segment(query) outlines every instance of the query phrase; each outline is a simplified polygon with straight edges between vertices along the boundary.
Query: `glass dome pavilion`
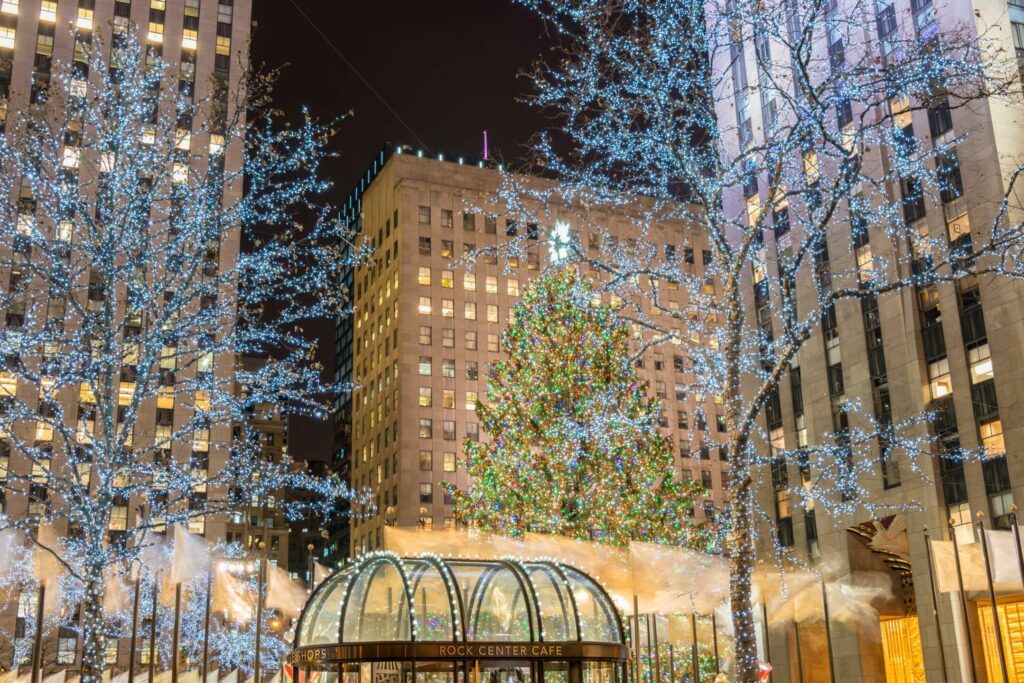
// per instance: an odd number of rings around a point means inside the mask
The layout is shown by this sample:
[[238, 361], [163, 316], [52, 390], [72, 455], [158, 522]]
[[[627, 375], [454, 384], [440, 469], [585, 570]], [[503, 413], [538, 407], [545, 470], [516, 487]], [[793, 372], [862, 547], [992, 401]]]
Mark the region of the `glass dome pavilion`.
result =
[[317, 682], [345, 679], [345, 683], [523, 683], [535, 681], [543, 683], [612, 683], [623, 679], [627, 652], [621, 619], [609, 596], [594, 579], [574, 567], [552, 561], [442, 559], [435, 556], [400, 557], [390, 553], [371, 553], [332, 575], [314, 591], [301, 615], [296, 630], [296, 646], [290, 657], [298, 676], [313, 677]]

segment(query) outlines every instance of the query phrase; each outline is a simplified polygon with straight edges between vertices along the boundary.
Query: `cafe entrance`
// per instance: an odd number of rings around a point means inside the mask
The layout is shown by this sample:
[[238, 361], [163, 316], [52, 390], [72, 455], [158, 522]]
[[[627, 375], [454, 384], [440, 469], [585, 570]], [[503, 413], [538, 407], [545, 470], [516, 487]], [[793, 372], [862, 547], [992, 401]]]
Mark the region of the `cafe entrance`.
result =
[[368, 555], [324, 581], [310, 598], [296, 628], [296, 647], [288, 659], [299, 683], [625, 683], [627, 651], [622, 622], [607, 593], [592, 578], [571, 566], [549, 561], [517, 561], [443, 560], [435, 556], [399, 557], [388, 552]]

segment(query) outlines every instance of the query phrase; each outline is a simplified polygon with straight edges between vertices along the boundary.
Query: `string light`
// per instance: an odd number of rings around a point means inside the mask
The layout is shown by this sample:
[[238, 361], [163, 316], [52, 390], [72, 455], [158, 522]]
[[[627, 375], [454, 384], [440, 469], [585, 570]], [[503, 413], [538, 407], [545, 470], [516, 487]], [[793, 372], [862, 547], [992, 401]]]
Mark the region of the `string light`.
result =
[[[500, 196], [517, 222], [551, 226], [571, 213], [576, 236], [566, 256], [599, 275], [598, 289], [636, 330], [638, 347], [675, 343], [687, 354], [677, 392], [701, 405], [714, 396], [723, 429], [705, 437], [729, 458], [720, 540], [731, 561], [731, 614], [735, 632], [737, 681], [752, 683], [759, 678], [750, 580], [757, 547], [766, 548], [782, 566], [807, 560], [780, 538], [778, 517], [764, 492], [779, 492], [808, 514], [878, 518], [913, 506], [896, 496], [881, 494], [881, 479], [897, 467], [926, 482], [935, 467], [934, 413], [893, 419], [877, 370], [864, 401], [839, 381], [843, 374], [838, 317], [902, 291], [910, 296], [935, 283], [953, 283], [973, 273], [1024, 277], [1024, 230], [1009, 208], [1021, 166], [1003, 168], [1004, 196], [986, 199], [986, 208], [972, 212], [968, 238], [948, 234], [944, 212], [954, 213], [965, 189], [956, 152], [969, 133], [947, 126], [925, 143], [920, 132], [989, 97], [1019, 99], [1019, 72], [1013, 57], [981, 30], [940, 32], [930, 2], [915, 4], [915, 22], [887, 21], [892, 3], [861, 0], [839, 3], [726, 0], [662, 2], [590, 0], [517, 0], [560, 36], [558, 55], [534, 73], [534, 103], [560, 120], [558, 135], [540, 135], [534, 151], [536, 164], [553, 183], [504, 172]], [[801, 377], [827, 369], [809, 367], [825, 343], [832, 379], [827, 405], [834, 428], [808, 433], [801, 425], [782, 424], [781, 397]], [[502, 530], [512, 534], [531, 512], [500, 487], [515, 482], [516, 462], [499, 460], [477, 485], [493, 491], [498, 507], [466, 511], [470, 516], [508, 515]], [[469, 467], [484, 470], [483, 458], [502, 453], [503, 429], [533, 430], [527, 414], [517, 425], [495, 424], [496, 446], [469, 445]], [[506, 257], [527, 258], [530, 236], [517, 235], [498, 249]], [[546, 508], [536, 523], [556, 527], [564, 515]], [[626, 239], [607, 217], [620, 216], [633, 228]], [[801, 419], [810, 422], [811, 397], [799, 394]], [[958, 461], [984, 454], [957, 448], [946, 456]], [[866, 40], [865, 25], [880, 33]]]
[[[304, 321], [349, 314], [349, 303], [337, 285], [345, 271], [367, 255], [349, 243], [352, 232], [320, 198], [330, 185], [321, 176], [333, 127], [309, 119], [282, 128], [268, 104], [266, 78], [242, 78], [244, 92], [215, 91], [207, 100], [165, 85], [178, 69], [148, 55], [134, 30], [114, 36], [108, 61], [97, 30], [83, 60], [54, 66], [49, 86], [34, 103], [9, 109], [0, 146], [0, 243], [6, 280], [0, 298], [8, 323], [0, 332], [0, 353], [3, 357], [0, 429], [12, 453], [1, 487], [11, 497], [29, 497], [27, 516], [0, 516], [0, 527], [34, 535], [41, 525], [52, 526], [62, 537], [48, 546], [67, 572], [69, 587], [82, 601], [83, 683], [96, 683], [102, 670], [111, 616], [103, 608], [108, 569], [135, 564], [166, 528], [224, 518], [271, 498], [288, 519], [314, 514], [329, 518], [346, 498], [366, 503], [370, 494], [354, 495], [339, 477], [314, 478], [287, 457], [266, 458], [259, 422], [276, 418], [277, 410], [323, 418], [331, 413], [327, 399], [347, 387], [322, 380], [313, 342], [301, 334]], [[224, 629], [219, 651], [251, 656], [248, 634]], [[153, 429], [153, 411], [170, 413]], [[90, 73], [84, 92], [80, 75], [83, 68]], [[310, 493], [281, 499], [291, 489]]]
[[660, 403], [646, 395], [646, 386], [637, 378], [629, 350], [628, 329], [607, 306], [595, 303], [593, 289], [572, 267], [534, 279], [515, 309], [501, 342], [507, 358], [495, 363], [488, 383], [487, 400], [476, 408], [489, 440], [485, 442], [466, 441], [465, 458], [472, 484], [466, 492], [445, 484], [454, 497], [454, 513], [460, 521], [513, 537], [536, 531], [623, 545], [634, 539], [708, 547], [712, 536], [697, 529], [689, 515], [695, 497], [704, 493], [702, 486], [688, 480], [676, 481], [672, 440], [660, 433]]

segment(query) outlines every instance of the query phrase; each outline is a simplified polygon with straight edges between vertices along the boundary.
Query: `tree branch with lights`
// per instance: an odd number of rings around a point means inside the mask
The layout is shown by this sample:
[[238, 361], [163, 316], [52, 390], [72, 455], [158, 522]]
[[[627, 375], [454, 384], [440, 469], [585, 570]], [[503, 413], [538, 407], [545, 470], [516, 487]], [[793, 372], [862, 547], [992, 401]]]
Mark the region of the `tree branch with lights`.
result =
[[[973, 131], [952, 129], [952, 116], [987, 101], [998, 107], [1020, 104], [1019, 70], [993, 30], [971, 16], [965, 26], [938, 26], [932, 3], [918, 3], [916, 16], [901, 23], [891, 3], [763, 0], [648, 2], [637, 0], [518, 0], [546, 21], [559, 40], [556, 57], [535, 66], [533, 104], [557, 118], [557, 133], [537, 136], [532, 170], [557, 179], [549, 185], [512, 173], [504, 173], [502, 194], [513, 219], [549, 225], [572, 211], [576, 238], [568, 249], [572, 259], [597, 277], [597, 289], [624, 302], [618, 316], [643, 330], [645, 343], [677, 342], [688, 350], [687, 372], [676, 377], [687, 396], [719, 399], [726, 430], [716, 438], [731, 458], [726, 490], [724, 550], [731, 561], [731, 606], [739, 682], [752, 683], [758, 678], [751, 581], [758, 539], [767, 539], [781, 563], [802, 561], [781, 541], [772, 514], [758, 494], [779, 489], [810, 514], [890, 514], [894, 506], [879, 499], [883, 481], [898, 481], [900, 468], [924, 479], [943, 462], [982, 456], [946, 439], [935, 427], [940, 401], [922, 415], [894, 418], [884, 362], [874, 368], [869, 396], [855, 396], [843, 386], [837, 318], [858, 309], [871, 318], [887, 296], [926, 297], [938, 286], [955, 286], [961, 302], [975, 302], [979, 277], [1021, 278], [1024, 237], [1019, 209], [1019, 166], [1003, 167], [1001, 189], [979, 198], [964, 235], [946, 230], [966, 208], [957, 148]], [[781, 389], [795, 378], [811, 344], [826, 344], [832, 429], [809, 441], [798, 424], [782, 424]], [[680, 256], [686, 242], [663, 249], [665, 224], [697, 227], [708, 250], [699, 267]], [[627, 240], [601, 221], [613, 212], [628, 217], [634, 228]], [[521, 235], [499, 247], [507, 256], [522, 257], [531, 242]], [[867, 344], [882, 348], [881, 327], [868, 331]]]

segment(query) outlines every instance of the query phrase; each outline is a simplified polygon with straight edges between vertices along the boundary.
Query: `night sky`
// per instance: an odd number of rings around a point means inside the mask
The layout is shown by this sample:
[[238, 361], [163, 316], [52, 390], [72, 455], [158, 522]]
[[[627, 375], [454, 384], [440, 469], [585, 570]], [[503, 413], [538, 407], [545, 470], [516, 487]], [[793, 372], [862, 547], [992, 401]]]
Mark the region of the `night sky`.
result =
[[[323, 121], [351, 111], [355, 114], [341, 124], [333, 146], [339, 157], [328, 166], [335, 185], [332, 201], [341, 202], [374, 155], [385, 142], [403, 143], [452, 156], [481, 157], [483, 129], [489, 132], [491, 152], [510, 162], [520, 157], [530, 136], [550, 124], [537, 112], [516, 100], [531, 89], [527, 79], [518, 75], [545, 52], [548, 41], [542, 24], [529, 12], [506, 0], [254, 0], [253, 62], [269, 68], [284, 67], [275, 92], [276, 106], [293, 116], [304, 106]], [[291, 454], [298, 459], [330, 457], [333, 429], [330, 424], [293, 419]], [[333, 325], [322, 320], [308, 327], [320, 338], [321, 359], [333, 374]]]

